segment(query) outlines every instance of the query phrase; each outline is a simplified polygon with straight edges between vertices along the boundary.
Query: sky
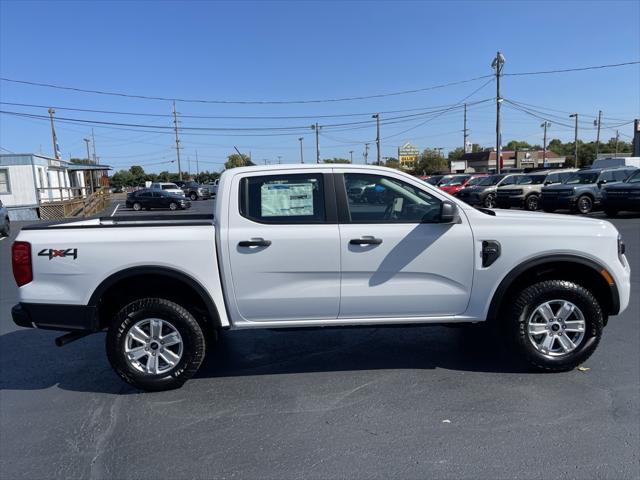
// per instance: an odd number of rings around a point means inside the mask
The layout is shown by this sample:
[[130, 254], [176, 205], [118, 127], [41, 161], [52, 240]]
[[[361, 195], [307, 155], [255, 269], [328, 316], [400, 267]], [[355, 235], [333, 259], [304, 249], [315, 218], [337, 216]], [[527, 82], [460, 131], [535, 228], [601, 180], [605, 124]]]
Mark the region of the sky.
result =
[[[0, 5], [0, 76], [7, 79], [167, 99], [157, 100], [88, 93], [0, 81], [0, 111], [0, 127], [0, 151], [53, 155], [47, 106], [56, 107], [56, 131], [63, 158], [87, 157], [85, 139], [93, 132], [99, 162], [121, 169], [137, 163], [150, 172], [177, 171], [171, 100], [178, 99], [182, 170], [220, 170], [235, 146], [257, 163], [300, 162], [300, 137], [305, 162], [315, 161], [315, 132], [309, 127], [318, 121], [321, 158], [353, 156], [354, 163], [363, 163], [364, 143], [369, 143], [369, 161], [376, 159], [376, 126], [370, 114], [381, 111], [381, 157], [397, 156], [397, 147], [408, 141], [420, 148], [441, 148], [446, 152], [463, 145], [463, 103], [468, 103], [469, 141], [488, 147], [495, 146], [495, 81], [493, 77], [456, 83], [493, 74], [491, 62], [499, 49], [506, 60], [501, 81], [503, 144], [513, 139], [542, 144], [542, 120], [550, 120], [549, 138], [573, 139], [571, 112], [580, 112], [580, 139], [595, 140], [594, 118], [603, 110], [602, 139], [612, 138], [618, 128], [622, 140], [631, 141], [633, 119], [640, 117], [640, 65], [573, 72], [522, 76], [511, 74], [614, 64], [640, 60], [640, 1], [389, 2], [359, 1], [287, 2], [118, 2], [46, 2], [1, 0]], [[343, 101], [326, 100], [378, 95], [422, 89], [412, 93]], [[313, 103], [212, 103], [217, 102], [288, 102], [309, 100]], [[76, 112], [67, 108], [121, 113]], [[21, 112], [45, 118], [14, 115]], [[249, 118], [245, 117], [302, 117], [298, 118]]]

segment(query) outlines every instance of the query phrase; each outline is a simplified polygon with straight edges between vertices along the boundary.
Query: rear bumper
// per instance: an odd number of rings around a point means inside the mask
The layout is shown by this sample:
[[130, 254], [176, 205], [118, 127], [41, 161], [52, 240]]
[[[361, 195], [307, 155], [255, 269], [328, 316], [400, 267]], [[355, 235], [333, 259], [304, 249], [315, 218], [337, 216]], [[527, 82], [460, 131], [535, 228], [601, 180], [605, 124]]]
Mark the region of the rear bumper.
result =
[[11, 311], [13, 320], [15, 324], [22, 327], [33, 328], [68, 331], [98, 331], [99, 327], [96, 307], [79, 305], [42, 304], [36, 303], [18, 303], [12, 307]]

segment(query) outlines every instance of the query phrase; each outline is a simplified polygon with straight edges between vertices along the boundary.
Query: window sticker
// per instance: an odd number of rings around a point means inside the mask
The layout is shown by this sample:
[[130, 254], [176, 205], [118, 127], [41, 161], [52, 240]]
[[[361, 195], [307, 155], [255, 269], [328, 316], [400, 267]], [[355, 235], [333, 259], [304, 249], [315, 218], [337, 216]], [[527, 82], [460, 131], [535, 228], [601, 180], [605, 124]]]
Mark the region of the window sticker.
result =
[[313, 183], [292, 183], [290, 184], [263, 184], [261, 187], [261, 215], [264, 217], [287, 216], [310, 216], [314, 215], [313, 208]]

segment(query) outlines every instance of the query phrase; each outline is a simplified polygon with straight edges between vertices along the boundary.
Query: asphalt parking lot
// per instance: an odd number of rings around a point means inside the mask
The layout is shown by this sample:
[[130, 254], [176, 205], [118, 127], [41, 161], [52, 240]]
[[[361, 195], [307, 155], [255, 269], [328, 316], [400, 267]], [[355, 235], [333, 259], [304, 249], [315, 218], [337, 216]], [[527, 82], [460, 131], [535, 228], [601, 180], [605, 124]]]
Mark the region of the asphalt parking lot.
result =
[[[154, 394], [140, 393], [122, 383], [109, 366], [104, 351], [104, 334], [96, 334], [59, 349], [53, 342], [58, 333], [17, 328], [10, 319], [10, 308], [18, 299], [9, 264], [11, 238], [0, 241], [0, 472], [1, 478], [278, 478], [640, 478], [640, 215], [627, 215], [613, 221], [625, 239], [632, 270], [632, 295], [630, 307], [622, 316], [611, 318], [598, 351], [584, 366], [589, 370], [555, 374], [531, 373], [513, 365], [495, 342], [464, 330], [435, 327], [334, 329], [226, 332], [199, 374], [179, 390]], [[211, 212], [214, 201], [194, 202], [191, 213]], [[132, 214], [120, 206], [115, 215]]]

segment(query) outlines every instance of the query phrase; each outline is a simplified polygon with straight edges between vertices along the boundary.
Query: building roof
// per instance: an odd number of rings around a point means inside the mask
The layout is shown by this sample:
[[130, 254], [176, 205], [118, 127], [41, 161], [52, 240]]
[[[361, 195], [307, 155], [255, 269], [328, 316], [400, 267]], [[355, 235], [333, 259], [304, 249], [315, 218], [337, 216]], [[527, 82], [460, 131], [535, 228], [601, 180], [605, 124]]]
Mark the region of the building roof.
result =
[[[496, 160], [496, 152], [492, 150], [484, 150], [486, 151], [467, 153], [463, 154], [458, 160], [475, 161], [479, 161]], [[517, 152], [513, 150], [503, 150], [501, 152], [503, 159], [508, 159], [515, 158]], [[518, 150], [517, 153], [520, 154], [528, 153], [535, 154], [536, 157], [542, 157], [544, 150]], [[560, 158], [560, 156], [549, 150], [546, 151], [546, 159], [556, 158]]]
[[95, 171], [112, 170], [112, 166], [97, 164], [76, 164], [72, 163], [67, 166], [67, 170], [76, 171]]

